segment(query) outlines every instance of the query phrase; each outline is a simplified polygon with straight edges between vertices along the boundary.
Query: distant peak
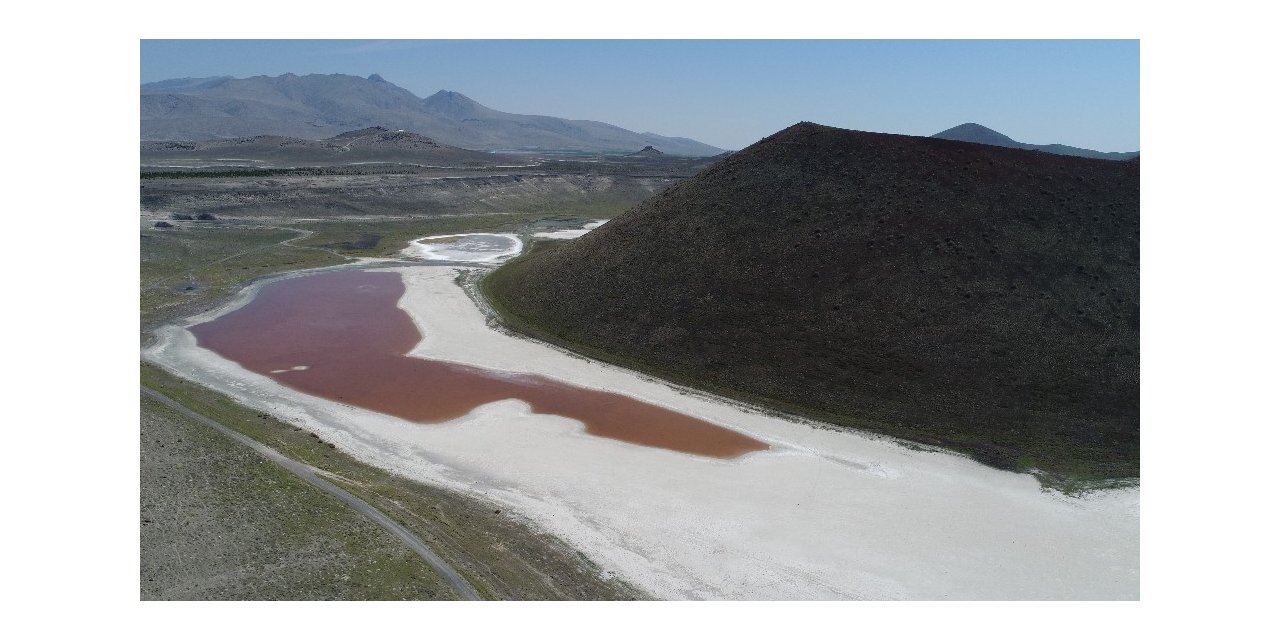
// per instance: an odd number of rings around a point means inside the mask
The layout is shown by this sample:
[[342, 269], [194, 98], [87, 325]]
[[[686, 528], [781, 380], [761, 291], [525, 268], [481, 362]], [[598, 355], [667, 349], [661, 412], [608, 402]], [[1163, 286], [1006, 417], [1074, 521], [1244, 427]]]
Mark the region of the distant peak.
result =
[[956, 126], [949, 130], [955, 132], [977, 133], [991, 135], [993, 134], [1003, 136], [1001, 133], [978, 123], [969, 122]]
[[1004, 134], [977, 123], [968, 122], [933, 135], [932, 137], [944, 139], [985, 144], [991, 145], [1016, 147], [1021, 144]]
[[447, 90], [441, 90], [423, 100], [422, 104], [425, 110], [442, 115], [459, 117], [474, 115], [483, 111], [488, 110], [481, 104], [458, 92]]
[[468, 101], [475, 102], [461, 93], [449, 90], [441, 90], [425, 99], [429, 101], [434, 100], [442, 101], [446, 100], [453, 101]]
[[367, 79], [372, 82], [386, 82], [384, 78], [376, 73], [372, 73], [374, 74], [369, 75]]

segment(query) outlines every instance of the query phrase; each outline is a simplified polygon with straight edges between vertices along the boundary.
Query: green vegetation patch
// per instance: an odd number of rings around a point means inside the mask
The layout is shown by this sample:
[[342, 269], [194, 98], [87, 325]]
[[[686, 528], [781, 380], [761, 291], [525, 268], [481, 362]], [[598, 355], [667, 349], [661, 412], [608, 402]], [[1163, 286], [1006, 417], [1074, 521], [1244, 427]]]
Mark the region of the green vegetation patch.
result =
[[346, 260], [331, 252], [313, 248], [293, 246], [284, 243], [300, 236], [299, 231], [276, 228], [192, 225], [146, 232], [141, 239], [140, 310], [143, 329], [209, 309], [230, 296], [246, 282], [274, 273], [341, 264]]
[[370, 503], [422, 538], [488, 599], [549, 600], [639, 599], [645, 596], [621, 581], [607, 575], [578, 552], [554, 537], [536, 531], [531, 525], [493, 505], [458, 493], [418, 483], [357, 461], [311, 433], [268, 414], [239, 405], [226, 396], [174, 376], [145, 362], [141, 367], [141, 383], [288, 456], [321, 469], [331, 481]]
[[456, 595], [419, 556], [381, 527], [242, 445], [144, 395], [141, 406], [141, 530], [140, 587], [143, 600], [245, 600], [324, 599], [369, 600], [456, 599]]

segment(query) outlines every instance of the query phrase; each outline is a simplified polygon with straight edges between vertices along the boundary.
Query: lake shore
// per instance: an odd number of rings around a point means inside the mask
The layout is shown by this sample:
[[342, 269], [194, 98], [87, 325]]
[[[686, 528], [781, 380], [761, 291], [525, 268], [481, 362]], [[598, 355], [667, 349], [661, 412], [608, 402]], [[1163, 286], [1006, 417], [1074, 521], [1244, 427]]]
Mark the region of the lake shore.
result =
[[[462, 490], [499, 504], [569, 542], [603, 568], [663, 599], [1134, 599], [1139, 596], [1139, 489], [1097, 492], [1078, 498], [1043, 491], [1032, 476], [999, 471], [954, 454], [911, 450], [884, 438], [812, 427], [683, 390], [619, 368], [590, 361], [495, 329], [456, 281], [457, 268], [444, 266], [396, 267], [407, 288], [400, 303], [424, 337], [409, 355], [506, 371], [537, 374], [579, 386], [617, 392], [728, 427], [770, 444], [772, 449], [731, 460], [715, 460], [586, 435], [580, 422], [531, 412], [515, 399], [491, 403], [443, 425], [422, 425], [302, 394], [201, 349], [184, 327], [166, 326], [143, 356], [169, 370], [311, 430], [361, 460], [418, 480]], [[252, 297], [253, 287], [217, 313], [222, 313]]]

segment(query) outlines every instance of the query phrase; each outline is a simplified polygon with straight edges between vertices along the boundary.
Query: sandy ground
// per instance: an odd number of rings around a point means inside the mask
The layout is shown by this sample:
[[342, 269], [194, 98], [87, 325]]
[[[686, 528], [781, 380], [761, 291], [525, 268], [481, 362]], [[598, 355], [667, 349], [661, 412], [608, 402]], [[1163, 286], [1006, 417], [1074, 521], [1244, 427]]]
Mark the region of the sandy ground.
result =
[[[441, 425], [421, 425], [298, 393], [197, 347], [190, 332], [167, 326], [144, 356], [168, 369], [308, 428], [361, 459], [420, 480], [471, 492], [523, 515], [572, 544], [604, 568], [664, 599], [1136, 599], [1139, 595], [1139, 489], [1098, 492], [1080, 500], [1042, 491], [1033, 477], [994, 470], [953, 454], [915, 451], [872, 436], [815, 428], [741, 408], [496, 331], [457, 283], [453, 266], [398, 267], [409, 289], [401, 303], [425, 336], [412, 355], [553, 377], [573, 384], [621, 392], [733, 428], [770, 443], [772, 449], [726, 462], [585, 435], [580, 423], [555, 416], [531, 415], [523, 402], [509, 400], [482, 406], [463, 418]], [[219, 313], [250, 300], [252, 288]]]
[[533, 237], [539, 238], [558, 239], [574, 239], [584, 235], [608, 222], [608, 220], [596, 220], [576, 229], [571, 229], [549, 232], [542, 232], [534, 233]]

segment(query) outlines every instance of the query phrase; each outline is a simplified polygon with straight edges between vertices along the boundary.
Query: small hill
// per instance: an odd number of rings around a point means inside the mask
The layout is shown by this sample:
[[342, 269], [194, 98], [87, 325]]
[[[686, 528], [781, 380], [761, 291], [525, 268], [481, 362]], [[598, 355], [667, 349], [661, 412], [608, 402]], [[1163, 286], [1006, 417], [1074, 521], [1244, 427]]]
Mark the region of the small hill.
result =
[[945, 139], [1013, 148], [1024, 148], [1022, 144], [1003, 134], [981, 125], [974, 123], [966, 123], [933, 135], [933, 137]]
[[370, 127], [360, 130], [345, 132], [326, 141], [331, 144], [341, 144], [344, 149], [356, 149], [436, 150], [447, 148], [434, 140], [416, 133], [401, 130], [393, 131], [383, 127]]
[[1003, 134], [976, 123], [965, 123], [931, 136], [936, 138], [1028, 150], [1035, 150], [1053, 154], [1112, 160], [1127, 160], [1137, 157], [1139, 152], [1104, 152], [1068, 146], [1059, 144], [1037, 145], [1019, 142]]
[[504, 156], [443, 145], [430, 138], [409, 131], [392, 131], [382, 126], [345, 132], [325, 140], [308, 140], [282, 136], [264, 135], [241, 138], [212, 140], [197, 142], [141, 142], [141, 160], [144, 165], [199, 165], [322, 166], [361, 163], [389, 162], [434, 165], [489, 165], [515, 161]]
[[652, 146], [647, 146], [642, 149], [633, 153], [627, 155], [630, 157], [648, 157], [655, 158], [664, 156], [665, 154]]
[[508, 323], [538, 337], [689, 385], [840, 424], [961, 450], [1001, 469], [1039, 469], [1072, 477], [1118, 478], [1138, 475], [1139, 164], [1102, 161], [931, 138], [865, 133], [801, 122], [726, 158], [575, 241], [542, 249], [503, 266], [486, 281], [486, 290]]
[[259, 76], [241, 79], [226, 77], [175, 79], [141, 85], [141, 138], [146, 141], [181, 141], [271, 135], [317, 140], [351, 130], [374, 126], [415, 131], [451, 146], [481, 150], [578, 151], [620, 153], [650, 144], [670, 154], [690, 156], [712, 156], [724, 150], [691, 139], [635, 132], [602, 122], [508, 113], [491, 109], [455, 91], [441, 91], [423, 99], [375, 74], [365, 78], [341, 74], [284, 75], [275, 77]]

